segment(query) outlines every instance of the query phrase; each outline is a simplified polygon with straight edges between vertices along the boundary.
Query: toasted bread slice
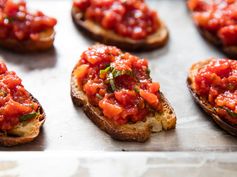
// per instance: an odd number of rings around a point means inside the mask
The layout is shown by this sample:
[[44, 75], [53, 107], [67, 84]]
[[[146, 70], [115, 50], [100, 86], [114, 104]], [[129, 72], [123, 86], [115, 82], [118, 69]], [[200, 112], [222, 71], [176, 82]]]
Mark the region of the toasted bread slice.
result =
[[229, 57], [231, 57], [236, 58], [237, 56], [237, 46], [225, 46], [219, 38], [215, 35], [204, 29], [200, 28], [200, 31], [201, 33], [204, 37], [205, 38], [211, 43], [215, 45], [215, 46], [219, 48]]
[[117, 125], [108, 119], [103, 116], [101, 109], [90, 104], [87, 97], [82, 90], [78, 87], [77, 80], [72, 73], [71, 78], [71, 96], [74, 104], [79, 107], [83, 107], [85, 114], [102, 130], [106, 132], [113, 138], [117, 140], [125, 141], [129, 141], [144, 142], [150, 138], [152, 132], [159, 132], [163, 130], [169, 130], [175, 128], [176, 122], [176, 116], [173, 109], [170, 105], [167, 100], [162, 93], [160, 93], [161, 97], [162, 107], [163, 105], [163, 111], [159, 114], [158, 111], [154, 117], [147, 117], [145, 122], [141, 121], [133, 124]]
[[160, 27], [157, 31], [157, 32], [147, 37], [146, 39], [142, 40], [134, 40], [130, 38], [120, 36], [110, 30], [107, 30], [101, 27], [101, 26], [90, 20], [85, 20], [84, 18], [84, 14], [80, 12], [80, 11], [77, 7], [72, 7], [72, 12], [71, 10], [73, 20], [77, 27], [90, 37], [100, 42], [108, 45], [112, 45], [116, 46], [125, 50], [134, 51], [142, 51], [151, 50], [162, 47], [167, 43], [169, 34], [168, 30], [164, 23], [162, 21]]
[[205, 98], [201, 97], [195, 93], [195, 84], [194, 79], [196, 74], [200, 68], [201, 68], [210, 62], [210, 59], [208, 60], [201, 61], [195, 64], [193, 64], [189, 71], [187, 81], [187, 85], [196, 102], [200, 105], [207, 114], [210, 115], [213, 120], [223, 129], [229, 133], [233, 135], [237, 136], [237, 127], [235, 127], [222, 120], [217, 114], [215, 110], [208, 102]]
[[30, 120], [19, 123], [15, 128], [8, 132], [1, 132], [0, 130], [0, 145], [7, 146], [12, 146], [20, 144], [22, 144], [33, 141], [39, 134], [40, 133], [40, 129], [43, 124], [45, 120], [45, 113], [42, 107], [38, 101], [39, 100], [35, 99], [31, 94], [33, 101], [38, 103], [39, 107], [38, 109], [39, 115], [34, 118]]
[[0, 40], [0, 46], [5, 48], [8, 49], [12, 50], [16, 52], [24, 53], [31, 52], [43, 51], [51, 48], [53, 45], [55, 35], [55, 31], [53, 29], [49, 29], [39, 34], [40, 36], [39, 40], [35, 41], [31, 40], [21, 41], [14, 39], [8, 39]]

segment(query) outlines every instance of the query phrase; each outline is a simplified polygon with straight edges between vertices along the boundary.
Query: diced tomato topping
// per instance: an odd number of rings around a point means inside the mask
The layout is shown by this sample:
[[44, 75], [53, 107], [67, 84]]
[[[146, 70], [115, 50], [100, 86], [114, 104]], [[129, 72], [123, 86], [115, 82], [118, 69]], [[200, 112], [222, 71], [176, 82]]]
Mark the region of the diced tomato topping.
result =
[[37, 40], [39, 39], [39, 35], [40, 33], [53, 28], [56, 24], [57, 23], [56, 19], [46, 16], [40, 11], [31, 12], [27, 9], [26, 2], [23, 0], [5, 0], [7, 1], [2, 0], [1, 2], [0, 0], [0, 39], [12, 38], [18, 40], [27, 40], [31, 39], [33, 40]]
[[109, 103], [106, 101], [105, 100], [101, 100], [99, 103], [99, 105], [102, 109], [105, 116], [109, 118], [112, 118], [119, 115], [123, 110], [122, 107], [119, 106], [114, 104]]
[[6, 131], [10, 130], [16, 126], [19, 122], [20, 121], [20, 117], [24, 115], [36, 112], [38, 109], [38, 104], [32, 100], [32, 98], [21, 83], [21, 79], [13, 72], [8, 71], [6, 65], [2, 62], [0, 62], [0, 131]]
[[237, 0], [214, 0], [210, 1], [202, 0], [189, 0], [188, 5], [191, 11], [193, 11], [193, 16], [195, 21], [197, 25], [213, 34], [214, 35], [218, 36], [224, 45], [229, 46], [233, 46], [237, 45]]
[[140, 94], [142, 98], [143, 98], [151, 105], [158, 105], [159, 101], [157, 95], [154, 94], [147, 91], [141, 90], [140, 89]]
[[224, 119], [225, 119], [232, 124], [237, 124], [237, 61], [225, 59], [211, 59], [209, 63], [199, 70], [195, 76], [195, 89], [196, 93], [204, 98], [212, 105], [216, 108], [218, 114]]
[[[154, 114], [152, 110], [161, 111], [161, 105], [159, 99], [159, 91], [160, 87], [159, 83], [152, 82], [148, 70], [148, 63], [146, 59], [141, 59], [128, 53], [123, 53], [115, 47], [100, 45], [96, 45], [91, 47], [81, 55], [81, 60], [79, 60], [78, 64], [74, 71], [74, 75], [82, 89], [87, 96], [90, 104], [100, 107], [102, 110], [104, 115], [118, 124], [134, 123], [138, 121], [143, 121], [149, 114]], [[92, 61], [91, 58], [95, 58]]]
[[230, 45], [228, 46], [235, 45], [237, 44], [237, 24], [235, 25], [224, 27], [220, 29], [218, 34], [221, 39], [225, 45]]
[[155, 82], [151, 83], [149, 85], [149, 90], [150, 92], [155, 94], [156, 93], [159, 91], [160, 87], [159, 83]]
[[100, 24], [103, 28], [107, 29], [112, 30], [116, 33], [122, 36], [131, 38], [137, 40], [143, 39], [152, 34], [156, 32], [160, 25], [160, 21], [156, 12], [148, 8], [147, 4], [142, 0], [99, 0], [101, 1], [93, 0], [74, 0], [73, 6], [77, 8], [85, 14], [85, 18], [96, 22]]
[[119, 103], [124, 106], [129, 105], [133, 105], [135, 102], [137, 98], [136, 92], [132, 90], [128, 90], [122, 89], [123, 90], [115, 91], [114, 93], [115, 97], [118, 102]]
[[74, 74], [76, 78], [77, 78], [79, 82], [87, 75], [89, 69], [89, 65], [85, 64], [83, 64], [81, 65], [74, 70]]

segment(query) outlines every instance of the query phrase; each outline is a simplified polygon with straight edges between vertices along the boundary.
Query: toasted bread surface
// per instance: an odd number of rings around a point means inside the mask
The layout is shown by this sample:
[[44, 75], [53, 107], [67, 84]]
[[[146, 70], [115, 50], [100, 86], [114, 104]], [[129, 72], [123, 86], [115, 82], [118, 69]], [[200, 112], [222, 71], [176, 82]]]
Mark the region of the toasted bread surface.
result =
[[109, 45], [114, 45], [120, 48], [131, 51], [142, 51], [151, 50], [162, 47], [167, 43], [169, 35], [168, 29], [167, 28], [163, 22], [161, 22], [161, 25], [157, 32], [147, 37], [146, 39], [142, 40], [135, 40], [125, 37], [118, 35], [112, 31], [111, 30], [107, 30], [101, 27], [101, 26], [90, 20], [85, 20], [84, 17], [83, 13], [81, 13], [79, 9], [75, 7], [72, 7], [72, 12], [71, 10], [73, 20], [77, 27], [90, 37], [102, 43]]
[[237, 136], [237, 127], [235, 127], [222, 120], [217, 114], [215, 110], [208, 102], [205, 98], [199, 96], [195, 91], [195, 84], [194, 80], [195, 76], [199, 69], [206, 65], [207, 64], [212, 60], [210, 59], [202, 61], [201, 61], [195, 64], [193, 64], [189, 71], [187, 81], [187, 85], [191, 93], [195, 100], [203, 109], [208, 115], [210, 115], [213, 120], [223, 129], [229, 133], [233, 135]]
[[49, 49], [53, 47], [54, 38], [55, 36], [55, 31], [52, 29], [50, 29], [40, 33], [40, 37], [39, 40], [35, 41], [31, 40], [20, 41], [15, 39], [8, 39], [0, 40], [0, 46], [7, 49], [17, 52], [23, 53], [32, 52], [43, 51]]
[[113, 122], [107, 118], [103, 116], [101, 109], [90, 104], [87, 97], [82, 90], [78, 87], [77, 80], [72, 73], [71, 80], [71, 94], [72, 100], [75, 105], [79, 107], [83, 107], [85, 113], [90, 119], [95, 124], [102, 130], [106, 132], [113, 138], [117, 140], [125, 141], [129, 141], [144, 142], [150, 138], [152, 132], [159, 132], [163, 130], [169, 130], [175, 128], [176, 122], [176, 117], [173, 109], [168, 102], [161, 92], [161, 99], [163, 110], [161, 113], [156, 113], [156, 115], [152, 117], [147, 117], [145, 121], [140, 121], [136, 123], [130, 124], [121, 125], [117, 125]]
[[15, 128], [8, 132], [4, 132], [4, 133], [0, 131], [0, 145], [7, 146], [15, 146], [15, 145], [27, 143], [32, 141], [39, 135], [41, 126], [42, 126], [45, 120], [45, 113], [42, 107], [38, 101], [39, 100], [35, 99], [31, 94], [33, 100], [39, 104], [39, 110], [38, 110], [40, 114], [38, 116], [31, 120], [22, 122], [18, 124]]

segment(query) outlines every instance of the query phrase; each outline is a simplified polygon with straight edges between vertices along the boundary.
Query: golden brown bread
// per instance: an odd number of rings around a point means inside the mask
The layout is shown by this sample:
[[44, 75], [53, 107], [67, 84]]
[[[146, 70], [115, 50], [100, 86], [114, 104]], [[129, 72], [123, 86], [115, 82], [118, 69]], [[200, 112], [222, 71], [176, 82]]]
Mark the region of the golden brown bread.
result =
[[72, 100], [75, 105], [79, 107], [83, 107], [85, 114], [102, 130], [106, 132], [113, 138], [117, 140], [126, 141], [131, 141], [144, 142], [149, 139], [152, 132], [159, 132], [163, 130], [169, 130], [175, 128], [176, 122], [176, 117], [173, 109], [168, 102], [161, 92], [161, 100], [163, 107], [163, 111], [160, 113], [156, 113], [155, 117], [147, 117], [145, 122], [140, 121], [134, 124], [116, 125], [111, 121], [103, 116], [102, 112], [99, 108], [89, 104], [87, 97], [79, 88], [77, 83], [77, 79], [71, 74], [71, 94]]
[[36, 102], [38, 103], [39, 107], [38, 111], [40, 114], [31, 120], [22, 122], [15, 127], [15, 128], [8, 132], [1, 132], [0, 130], [0, 145], [7, 146], [12, 146], [20, 144], [22, 144], [33, 141], [39, 134], [40, 133], [40, 129], [43, 124], [45, 120], [45, 114], [43, 109], [37, 99], [35, 99], [31, 94], [31, 96], [35, 103]]
[[235, 127], [222, 120], [217, 114], [214, 108], [210, 105], [206, 99], [199, 96], [195, 91], [195, 85], [194, 78], [199, 69], [203, 67], [205, 65], [209, 63], [211, 59], [206, 60], [202, 61], [201, 61], [195, 64], [193, 64], [189, 71], [187, 81], [187, 85], [196, 102], [200, 105], [207, 114], [210, 115], [213, 120], [223, 129], [229, 133], [233, 135], [237, 136], [237, 127]]
[[113, 45], [126, 50], [133, 51], [140, 51], [151, 50], [162, 47], [167, 43], [169, 35], [168, 30], [164, 23], [162, 22], [161, 21], [161, 26], [157, 31], [157, 32], [147, 37], [146, 39], [142, 40], [135, 40], [125, 37], [120, 36], [116, 34], [112, 31], [110, 30], [106, 30], [97, 24], [90, 20], [85, 20], [83, 15], [78, 8], [74, 7], [72, 7], [72, 12], [71, 10], [73, 20], [77, 27], [90, 37], [102, 43], [109, 45]]
[[40, 36], [39, 40], [35, 41], [31, 40], [21, 41], [14, 39], [10, 39], [0, 40], [0, 46], [7, 49], [12, 50], [16, 52], [24, 53], [31, 52], [43, 51], [51, 48], [53, 45], [55, 35], [55, 31], [53, 29], [49, 29], [39, 34]]

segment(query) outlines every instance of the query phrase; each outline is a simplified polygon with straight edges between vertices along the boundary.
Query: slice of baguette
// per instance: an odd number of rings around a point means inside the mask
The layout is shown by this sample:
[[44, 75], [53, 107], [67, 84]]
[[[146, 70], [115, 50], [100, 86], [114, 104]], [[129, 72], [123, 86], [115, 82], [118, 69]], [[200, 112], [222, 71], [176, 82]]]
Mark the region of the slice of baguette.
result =
[[216, 47], [221, 49], [228, 57], [233, 58], [231, 57], [236, 58], [237, 56], [237, 46], [225, 46], [222, 42], [219, 37], [202, 28], [199, 28], [199, 30], [205, 39], [216, 46]]
[[39, 40], [35, 41], [31, 40], [20, 41], [12, 38], [8, 39], [0, 40], [0, 46], [7, 49], [17, 52], [23, 53], [32, 52], [43, 51], [52, 48], [54, 40], [55, 35], [55, 31], [53, 29], [49, 29], [39, 34], [40, 36]]
[[110, 30], [106, 30], [96, 23], [90, 20], [85, 20], [84, 17], [83, 13], [81, 13], [79, 9], [75, 7], [72, 7], [72, 18], [77, 27], [87, 35], [93, 39], [94, 39], [102, 43], [109, 45], [113, 45], [126, 50], [133, 51], [146, 51], [151, 50], [162, 47], [167, 43], [169, 35], [168, 29], [167, 28], [163, 22], [161, 22], [161, 25], [157, 32], [147, 37], [146, 39], [142, 40], [134, 40], [130, 38], [120, 36]]
[[212, 60], [210, 59], [202, 61], [201, 61], [195, 64], [193, 64], [189, 71], [187, 81], [187, 85], [191, 93], [195, 100], [212, 119], [223, 129], [229, 133], [235, 136], [237, 136], [237, 127], [235, 127], [229, 124], [220, 118], [217, 114], [215, 110], [208, 102], [205, 98], [199, 96], [195, 91], [195, 84], [194, 80], [195, 76], [200, 68], [201, 68], [207, 64]]
[[117, 140], [125, 141], [129, 141], [144, 142], [150, 138], [152, 132], [159, 132], [163, 130], [169, 130], [175, 128], [176, 122], [176, 116], [173, 109], [170, 105], [167, 100], [162, 93], [160, 93], [161, 97], [161, 102], [163, 106], [163, 111], [159, 114], [158, 111], [154, 117], [147, 117], [145, 122], [141, 121], [133, 124], [117, 125], [110, 120], [104, 117], [101, 109], [90, 104], [87, 97], [82, 90], [80, 90], [77, 83], [77, 79], [71, 74], [71, 94], [72, 100], [75, 105], [79, 107], [83, 107], [85, 113], [90, 119], [96, 125], [102, 130], [106, 132], [113, 138]]
[[27, 143], [32, 141], [39, 135], [41, 126], [42, 126], [45, 120], [45, 113], [42, 107], [38, 101], [39, 100], [35, 99], [31, 94], [31, 96], [34, 102], [36, 102], [40, 105], [39, 106], [38, 112], [40, 113], [38, 116], [31, 120], [22, 122], [18, 124], [15, 128], [8, 132], [4, 132], [4, 133], [0, 131], [0, 145], [7, 146], [15, 146], [15, 145]]

